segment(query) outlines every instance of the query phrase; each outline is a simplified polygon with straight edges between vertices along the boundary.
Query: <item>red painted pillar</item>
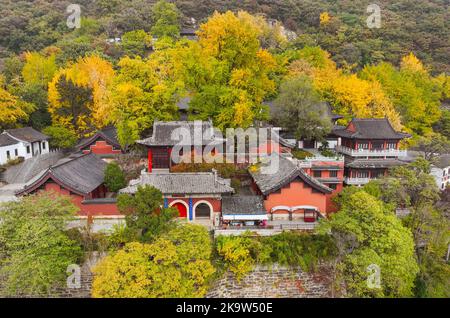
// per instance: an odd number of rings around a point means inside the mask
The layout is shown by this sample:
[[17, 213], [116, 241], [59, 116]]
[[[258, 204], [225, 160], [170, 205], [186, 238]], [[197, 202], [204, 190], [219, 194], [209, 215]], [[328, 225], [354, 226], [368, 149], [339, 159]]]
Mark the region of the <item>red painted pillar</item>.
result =
[[149, 149], [148, 151], [149, 163], [148, 168], [149, 172], [152, 172], [153, 164], [153, 156], [152, 149]]
[[168, 150], [169, 164], [169, 168], [170, 170], [172, 161], [171, 159], [172, 147], [169, 147]]

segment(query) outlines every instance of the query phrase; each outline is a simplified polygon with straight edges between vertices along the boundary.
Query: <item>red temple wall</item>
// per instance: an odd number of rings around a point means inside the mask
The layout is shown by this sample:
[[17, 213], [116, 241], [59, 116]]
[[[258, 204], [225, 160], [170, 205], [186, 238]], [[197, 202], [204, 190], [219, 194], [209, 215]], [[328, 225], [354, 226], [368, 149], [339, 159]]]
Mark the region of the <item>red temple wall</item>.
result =
[[284, 187], [279, 191], [267, 195], [264, 201], [264, 206], [268, 214], [272, 208], [278, 206], [286, 206], [291, 207], [303, 205], [310, 205], [315, 207], [322, 213], [326, 213], [327, 205], [327, 195], [317, 192], [313, 192], [313, 189], [302, 182], [298, 181], [293, 181], [288, 185]]
[[106, 141], [101, 140], [97, 140], [95, 144], [90, 145], [88, 149], [84, 149], [82, 153], [92, 153], [100, 155], [109, 154], [120, 154], [121, 150], [114, 149], [114, 147], [106, 142]]
[[74, 204], [81, 210], [77, 213], [80, 215], [92, 215], [96, 216], [101, 215], [120, 215], [116, 203], [105, 203], [87, 204], [83, 204], [84, 199], [91, 199], [100, 198], [97, 193], [102, 193], [105, 191], [104, 186], [101, 186], [97, 189], [92, 192], [89, 197], [85, 197], [74, 193], [70, 191], [56, 183], [51, 182], [47, 182], [44, 187], [44, 191], [51, 191], [63, 195], [69, 196]]

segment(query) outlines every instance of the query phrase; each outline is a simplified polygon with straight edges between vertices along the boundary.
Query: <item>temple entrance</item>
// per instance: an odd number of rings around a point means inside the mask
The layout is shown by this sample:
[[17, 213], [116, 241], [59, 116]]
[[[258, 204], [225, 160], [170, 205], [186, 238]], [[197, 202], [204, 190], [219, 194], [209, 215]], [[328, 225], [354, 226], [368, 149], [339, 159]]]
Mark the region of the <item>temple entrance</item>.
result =
[[201, 203], [197, 205], [195, 209], [195, 217], [198, 218], [208, 218], [208, 220], [211, 216], [212, 211], [211, 210], [210, 206], [209, 206], [205, 203]]
[[178, 202], [174, 204], [173, 203], [172, 207], [177, 208], [177, 209], [179, 213], [179, 217], [186, 218], [187, 216], [187, 209], [186, 207], [183, 203], [179, 202]]
[[153, 148], [152, 150], [152, 154], [153, 158], [152, 159], [153, 163], [153, 168], [156, 169], [166, 169], [170, 168], [170, 159], [169, 150], [165, 147], [161, 148]]

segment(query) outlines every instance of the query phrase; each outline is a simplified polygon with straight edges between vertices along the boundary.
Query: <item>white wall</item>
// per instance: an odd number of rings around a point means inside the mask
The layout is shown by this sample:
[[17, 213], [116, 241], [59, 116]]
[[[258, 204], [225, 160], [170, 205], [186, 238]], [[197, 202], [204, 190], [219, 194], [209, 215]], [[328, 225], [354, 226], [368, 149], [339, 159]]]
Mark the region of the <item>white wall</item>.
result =
[[[4, 164], [8, 162], [6, 152], [10, 150], [10, 159], [14, 159], [18, 157], [22, 157], [26, 160], [31, 158], [35, 155], [50, 153], [49, 145], [48, 141], [34, 142], [33, 145], [27, 142], [21, 141], [11, 136], [13, 138], [19, 141], [18, 144], [13, 145], [0, 148], [0, 164]], [[18, 156], [15, 156], [15, 149], [18, 149]], [[27, 150], [27, 146], [29, 146], [30, 152], [28, 154]], [[33, 146], [34, 148], [34, 155], [33, 152]]]
[[[26, 146], [30, 144], [27, 143], [20, 142], [16, 144], [3, 147], [0, 147], [0, 164], [6, 164], [8, 160], [7, 157], [7, 151], [11, 152], [10, 153], [10, 158], [11, 160], [15, 159], [19, 157], [23, 157], [26, 159], [28, 159], [32, 157], [31, 152], [30, 150], [30, 154], [26, 154]], [[18, 154], [16, 157], [15, 152], [16, 148], [18, 150]]]
[[450, 183], [450, 174], [449, 176], [450, 171], [450, 167], [447, 167], [443, 169], [433, 166], [432, 165], [430, 174], [434, 177], [437, 185], [440, 190], [445, 190], [448, 184], [449, 185]]

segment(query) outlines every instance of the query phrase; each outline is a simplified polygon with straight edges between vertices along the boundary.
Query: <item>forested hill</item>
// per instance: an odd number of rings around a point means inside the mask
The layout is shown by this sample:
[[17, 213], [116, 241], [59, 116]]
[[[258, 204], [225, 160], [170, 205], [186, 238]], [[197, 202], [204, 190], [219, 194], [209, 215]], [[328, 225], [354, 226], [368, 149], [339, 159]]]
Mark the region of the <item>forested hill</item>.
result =
[[[367, 6], [375, 1], [369, 0], [342, 0], [336, 1], [318, 0], [177, 0], [174, 2], [186, 18], [194, 17], [197, 21], [202, 22], [216, 10], [220, 11], [241, 9], [254, 13], [260, 13], [283, 22], [286, 27], [300, 35], [297, 41], [299, 45], [319, 45], [330, 53], [339, 66], [352, 65], [361, 66], [386, 60], [398, 66], [400, 57], [412, 52], [431, 68], [432, 73], [450, 72], [450, 8], [448, 0], [379, 0], [375, 2], [381, 6], [381, 29], [370, 29], [366, 26]], [[20, 53], [27, 50], [38, 50], [56, 43], [61, 43], [70, 31], [66, 26], [66, 7], [74, 1], [60, 0], [37, 0], [31, 1], [1, 0], [0, 13], [0, 58], [4, 58], [13, 53]], [[150, 30], [152, 23], [151, 6], [156, 0], [79, 0], [75, 1], [82, 6], [82, 16], [95, 19], [90, 31], [109, 37], [119, 36], [126, 31], [139, 29]], [[325, 26], [320, 24], [320, 13], [328, 13], [331, 19]]]

